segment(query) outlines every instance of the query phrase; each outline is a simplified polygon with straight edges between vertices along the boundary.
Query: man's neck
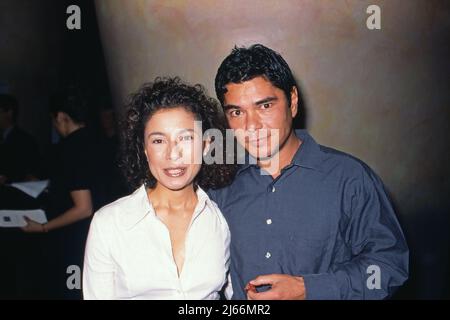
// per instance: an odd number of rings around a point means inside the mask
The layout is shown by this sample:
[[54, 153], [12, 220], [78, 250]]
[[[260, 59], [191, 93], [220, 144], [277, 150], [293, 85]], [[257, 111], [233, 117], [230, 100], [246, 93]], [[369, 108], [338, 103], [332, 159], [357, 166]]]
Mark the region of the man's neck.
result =
[[275, 179], [281, 174], [281, 170], [290, 164], [291, 164], [292, 160], [300, 146], [301, 146], [302, 142], [295, 134], [294, 130], [292, 130], [288, 138], [283, 145], [280, 145], [278, 152], [267, 160], [262, 160], [258, 161], [258, 166], [263, 169], [267, 172]]

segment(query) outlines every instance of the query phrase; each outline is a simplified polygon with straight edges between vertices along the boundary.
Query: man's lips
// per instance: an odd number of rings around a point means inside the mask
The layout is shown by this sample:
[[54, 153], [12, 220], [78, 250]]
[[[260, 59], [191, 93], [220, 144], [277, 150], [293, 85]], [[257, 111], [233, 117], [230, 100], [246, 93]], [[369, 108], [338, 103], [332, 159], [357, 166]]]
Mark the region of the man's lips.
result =
[[253, 145], [258, 145], [258, 146], [262, 144], [266, 144], [269, 140], [270, 136], [266, 136], [268, 137], [263, 137], [255, 139], [250, 139], [246, 140], [249, 141], [247, 142]]

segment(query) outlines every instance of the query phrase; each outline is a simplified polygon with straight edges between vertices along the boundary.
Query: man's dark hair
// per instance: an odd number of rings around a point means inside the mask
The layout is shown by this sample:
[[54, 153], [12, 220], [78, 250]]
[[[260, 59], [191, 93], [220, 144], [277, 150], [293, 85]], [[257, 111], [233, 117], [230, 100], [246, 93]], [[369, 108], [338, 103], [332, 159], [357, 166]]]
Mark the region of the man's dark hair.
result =
[[15, 96], [14, 96], [10, 94], [0, 94], [0, 107], [3, 111], [8, 112], [12, 109], [12, 118], [13, 122], [16, 122], [18, 115], [18, 102]]
[[284, 91], [289, 106], [290, 104], [291, 92], [293, 87], [297, 87], [294, 77], [286, 61], [275, 51], [260, 44], [254, 44], [248, 48], [242, 47], [241, 48], [235, 47], [230, 54], [224, 60], [218, 69], [215, 81], [215, 88], [217, 97], [223, 106], [224, 100], [224, 96], [227, 91], [226, 86], [231, 83], [236, 84], [251, 80], [259, 76], [263, 77], [276, 87]]
[[84, 124], [88, 121], [89, 115], [89, 110], [87, 100], [82, 93], [72, 88], [66, 91], [57, 93], [51, 98], [50, 105], [50, 113], [54, 116], [56, 116], [58, 112], [63, 112], [67, 114], [75, 123], [80, 124]]
[[[193, 114], [196, 120], [202, 121], [202, 130], [215, 129], [220, 130], [225, 138], [225, 120], [218, 110], [218, 102], [206, 95], [202, 85], [189, 86], [177, 78], [156, 78], [153, 83], [144, 84], [136, 94], [132, 95], [128, 104], [124, 122], [122, 124], [122, 157], [121, 166], [133, 190], [143, 184], [151, 188], [155, 186], [156, 182], [149, 169], [145, 154], [144, 130], [148, 120], [159, 110], [176, 108], [180, 107]], [[223, 187], [231, 182], [236, 169], [236, 165], [216, 164], [202, 164], [201, 170], [193, 182], [205, 189]]]

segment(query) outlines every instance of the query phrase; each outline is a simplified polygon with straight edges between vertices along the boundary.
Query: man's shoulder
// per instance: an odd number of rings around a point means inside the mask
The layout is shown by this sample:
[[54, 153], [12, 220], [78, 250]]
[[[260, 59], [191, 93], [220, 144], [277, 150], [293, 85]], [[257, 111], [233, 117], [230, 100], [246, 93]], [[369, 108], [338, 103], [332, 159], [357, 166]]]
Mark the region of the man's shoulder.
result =
[[348, 153], [323, 145], [319, 145], [320, 150], [323, 155], [323, 160], [320, 167], [322, 171], [326, 173], [335, 172], [339, 173], [341, 175], [353, 177], [362, 177], [367, 175], [372, 176], [375, 174], [371, 167], [362, 160]]
[[224, 203], [224, 199], [226, 199], [228, 194], [231, 192], [233, 186], [236, 182], [237, 179], [239, 179], [239, 176], [236, 176], [231, 184], [227, 185], [227, 186], [216, 189], [210, 189], [206, 191], [210, 199], [219, 209], [222, 208], [222, 207]]

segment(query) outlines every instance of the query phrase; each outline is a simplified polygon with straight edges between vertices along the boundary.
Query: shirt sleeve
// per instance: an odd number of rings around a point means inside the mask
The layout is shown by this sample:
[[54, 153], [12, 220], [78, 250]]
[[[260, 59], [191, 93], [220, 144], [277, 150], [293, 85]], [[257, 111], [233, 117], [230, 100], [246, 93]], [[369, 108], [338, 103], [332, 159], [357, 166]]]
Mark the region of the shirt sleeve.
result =
[[98, 216], [94, 215], [91, 225], [86, 245], [83, 273], [83, 296], [85, 300], [106, 300], [115, 299], [114, 284], [114, 266], [113, 261], [110, 255], [106, 239], [104, 239], [104, 233], [102, 233], [100, 223], [102, 220], [98, 219]]
[[233, 291], [231, 277], [230, 273], [228, 273], [227, 279], [227, 283], [225, 287], [224, 292], [225, 297], [227, 300], [231, 300], [233, 295]]
[[402, 231], [381, 181], [370, 169], [366, 168], [361, 177], [351, 183], [352, 187], [344, 191], [349, 214], [347, 226], [343, 229], [345, 241], [345, 245], [351, 248], [351, 259], [344, 263], [332, 265], [327, 273], [302, 275], [305, 282], [306, 298], [314, 300], [321, 299], [382, 299], [390, 297], [396, 289], [408, 279], [409, 251]]

